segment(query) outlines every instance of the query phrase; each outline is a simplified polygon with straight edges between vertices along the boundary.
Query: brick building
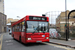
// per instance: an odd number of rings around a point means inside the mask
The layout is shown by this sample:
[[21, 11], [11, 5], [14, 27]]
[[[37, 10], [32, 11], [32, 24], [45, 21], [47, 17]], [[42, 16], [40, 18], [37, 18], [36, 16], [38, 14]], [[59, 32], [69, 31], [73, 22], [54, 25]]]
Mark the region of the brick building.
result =
[[[65, 18], [65, 12], [61, 12], [60, 14], [56, 19], [56, 24], [57, 30], [61, 32], [65, 32], [65, 30], [66, 18], [67, 18], [70, 11], [69, 10], [65, 11], [67, 12], [67, 16]], [[75, 19], [74, 15], [75, 17], [75, 12], [73, 12], [72, 14], [71, 12], [69, 19], [70, 17], [69, 22], [69, 28], [73, 26], [75, 26]]]
[[3, 13], [4, 13], [4, 0], [0, 0], [0, 12]]
[[14, 22], [18, 21], [18, 19], [8, 18], [7, 21], [7, 32], [9, 32], [9, 28], [11, 31], [11, 26]]
[[8, 18], [7, 21], [7, 25], [9, 23], [18, 21], [18, 19]]
[[6, 21], [7, 23], [6, 18], [8, 17], [4, 14], [0, 12], [0, 34], [2, 32], [6, 32]]

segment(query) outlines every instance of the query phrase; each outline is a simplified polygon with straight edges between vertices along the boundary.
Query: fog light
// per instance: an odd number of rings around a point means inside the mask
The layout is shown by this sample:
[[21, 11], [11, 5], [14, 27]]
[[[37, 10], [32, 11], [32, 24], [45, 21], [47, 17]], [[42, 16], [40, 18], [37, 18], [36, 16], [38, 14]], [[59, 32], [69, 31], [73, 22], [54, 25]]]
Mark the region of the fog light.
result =
[[31, 38], [28, 38], [28, 40], [31, 40]]
[[46, 39], [49, 39], [49, 37], [46, 37]]

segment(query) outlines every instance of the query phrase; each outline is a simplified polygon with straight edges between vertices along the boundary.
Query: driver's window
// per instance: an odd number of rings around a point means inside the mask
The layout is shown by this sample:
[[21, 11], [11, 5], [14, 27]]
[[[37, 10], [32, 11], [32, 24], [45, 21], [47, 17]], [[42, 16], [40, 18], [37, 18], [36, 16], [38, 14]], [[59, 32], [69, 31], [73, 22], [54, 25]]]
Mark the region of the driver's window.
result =
[[48, 32], [48, 28], [46, 27], [48, 27], [48, 23], [46, 22], [39, 22], [39, 32]]
[[39, 22], [39, 32], [43, 32], [44, 30], [44, 23], [43, 22]]

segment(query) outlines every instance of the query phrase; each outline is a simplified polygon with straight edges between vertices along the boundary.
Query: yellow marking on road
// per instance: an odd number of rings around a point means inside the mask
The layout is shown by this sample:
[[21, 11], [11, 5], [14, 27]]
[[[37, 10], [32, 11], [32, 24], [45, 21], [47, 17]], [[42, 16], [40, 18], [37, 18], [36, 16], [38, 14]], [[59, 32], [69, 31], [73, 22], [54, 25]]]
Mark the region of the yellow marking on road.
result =
[[2, 45], [3, 37], [4, 34], [2, 34], [0, 40], [1, 41], [0, 46], [0, 50], [2, 49]]
[[1, 41], [1, 37], [0, 39]]
[[1, 50], [1, 44], [0, 46], [0, 50]]
[[68, 50], [75, 50], [75, 49], [68, 48], [63, 46], [60, 46], [48, 43], [42, 42], [45, 44], [47, 44], [53, 46], [60, 48], [62, 48]]

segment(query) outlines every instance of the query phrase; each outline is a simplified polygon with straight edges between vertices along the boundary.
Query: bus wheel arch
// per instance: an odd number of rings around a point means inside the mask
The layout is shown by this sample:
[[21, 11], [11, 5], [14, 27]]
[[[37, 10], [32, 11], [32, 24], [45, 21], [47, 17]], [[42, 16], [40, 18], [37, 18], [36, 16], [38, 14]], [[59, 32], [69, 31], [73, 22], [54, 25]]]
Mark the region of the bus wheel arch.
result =
[[19, 40], [21, 43], [21, 36], [19, 36]]
[[13, 36], [14, 38], [14, 33]]
[[12, 35], [13, 39], [15, 39], [14, 36], [14, 34]]

